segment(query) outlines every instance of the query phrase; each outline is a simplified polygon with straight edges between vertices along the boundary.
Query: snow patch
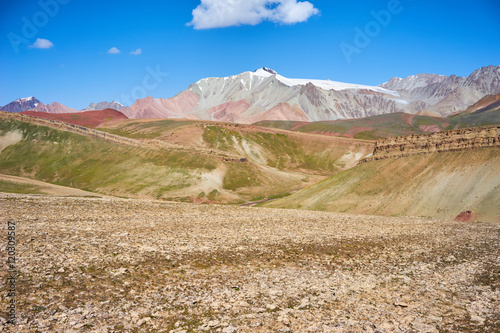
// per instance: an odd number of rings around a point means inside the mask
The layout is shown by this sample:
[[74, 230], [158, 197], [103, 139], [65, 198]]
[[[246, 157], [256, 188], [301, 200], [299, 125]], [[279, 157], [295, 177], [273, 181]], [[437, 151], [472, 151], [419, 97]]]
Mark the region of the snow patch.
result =
[[274, 75], [277, 75], [278, 73], [272, 69], [266, 67], [262, 67], [253, 72], [253, 74], [266, 77]]
[[328, 80], [304, 79], [292, 79], [284, 77], [278, 74], [273, 74], [263, 68], [254, 72], [250, 72], [251, 75], [262, 77], [266, 78], [274, 75], [280, 82], [290, 87], [295, 86], [302, 86], [310, 83], [322, 89], [327, 90], [359, 90], [364, 89], [387, 94], [399, 97], [399, 93], [394, 91], [379, 87], [365, 85], [346, 83]]
[[410, 103], [409, 101], [400, 99], [392, 99], [393, 101], [397, 103], [406, 105]]

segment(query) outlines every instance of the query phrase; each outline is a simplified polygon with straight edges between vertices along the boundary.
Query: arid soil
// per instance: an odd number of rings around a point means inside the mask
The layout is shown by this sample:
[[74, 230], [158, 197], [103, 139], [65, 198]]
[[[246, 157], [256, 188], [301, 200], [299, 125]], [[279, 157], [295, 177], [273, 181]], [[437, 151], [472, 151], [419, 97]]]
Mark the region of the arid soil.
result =
[[[0, 331], [14, 332], [366, 332], [498, 332], [500, 328], [500, 224], [443, 221], [419, 218], [397, 218], [349, 215], [321, 212], [173, 203], [105, 198], [80, 198], [0, 194], [1, 239], [7, 239], [7, 221], [16, 222], [18, 279], [16, 284], [18, 326], [6, 325], [6, 269], [1, 270], [1, 308]], [[0, 259], [4, 267], [7, 255], [2, 242]]]

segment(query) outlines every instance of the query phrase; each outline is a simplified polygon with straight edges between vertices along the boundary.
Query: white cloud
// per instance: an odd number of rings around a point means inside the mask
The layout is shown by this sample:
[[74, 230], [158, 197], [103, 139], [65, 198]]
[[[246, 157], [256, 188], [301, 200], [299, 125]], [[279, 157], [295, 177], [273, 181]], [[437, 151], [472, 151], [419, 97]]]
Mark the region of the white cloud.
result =
[[278, 23], [287, 24], [292, 24], [307, 21], [310, 17], [319, 13], [319, 10], [315, 8], [313, 4], [307, 1], [287, 0], [201, 0], [201, 4], [196, 7], [193, 11], [193, 20], [187, 25], [191, 25], [196, 29], [206, 29], [245, 25], [256, 25], [266, 20]]
[[143, 49], [139, 48], [135, 50], [130, 52], [131, 55], [140, 55], [142, 54], [142, 50]]
[[120, 53], [120, 50], [118, 48], [114, 47], [113, 47], [109, 49], [108, 52], [110, 54], [116, 54]]
[[50, 41], [46, 39], [38, 38], [37, 38], [35, 42], [31, 45], [30, 46], [31, 48], [44, 49], [48, 49], [54, 46], [54, 44]]

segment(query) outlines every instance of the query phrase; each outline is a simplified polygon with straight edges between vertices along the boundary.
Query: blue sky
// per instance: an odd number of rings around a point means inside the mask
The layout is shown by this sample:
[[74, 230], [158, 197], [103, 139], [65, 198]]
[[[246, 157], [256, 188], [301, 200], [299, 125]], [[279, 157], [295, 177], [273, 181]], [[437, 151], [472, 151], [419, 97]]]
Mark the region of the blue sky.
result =
[[[378, 85], [395, 76], [404, 77], [419, 73], [430, 73], [466, 76], [479, 67], [500, 64], [500, 2], [496, 0], [459, 1], [395, 0], [386, 1], [282, 0], [276, 1], [256, 0], [236, 0], [241, 3], [240, 8], [228, 8], [228, 0], [202, 0], [189, 0], [137, 1], [53, 0], [27, 1], [3, 1], [0, 5], [0, 106], [16, 99], [33, 95], [45, 103], [56, 101], [77, 109], [85, 108], [91, 102], [116, 100], [126, 102], [145, 95], [166, 98], [173, 96], [201, 78], [232, 75], [264, 66], [271, 67], [284, 76], [295, 78], [328, 79], [345, 82]], [[119, 53], [108, 53], [111, 48], [119, 49]]]

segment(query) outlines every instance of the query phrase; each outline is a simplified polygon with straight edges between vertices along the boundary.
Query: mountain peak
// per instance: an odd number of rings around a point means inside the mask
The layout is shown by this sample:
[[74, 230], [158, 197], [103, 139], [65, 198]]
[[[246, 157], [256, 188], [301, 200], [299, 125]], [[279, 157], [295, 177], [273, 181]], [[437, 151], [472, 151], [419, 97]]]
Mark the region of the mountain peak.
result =
[[264, 73], [262, 72], [268, 73], [272, 75], [277, 75], [278, 73], [272, 69], [271, 68], [263, 67], [261, 68], [260, 68], [254, 71], [254, 73], [258, 74], [260, 73]]
[[0, 108], [1, 111], [12, 112], [16, 113], [19, 112], [30, 110], [37, 107], [38, 104], [41, 103], [39, 100], [32, 96], [24, 98], [20, 98]]

